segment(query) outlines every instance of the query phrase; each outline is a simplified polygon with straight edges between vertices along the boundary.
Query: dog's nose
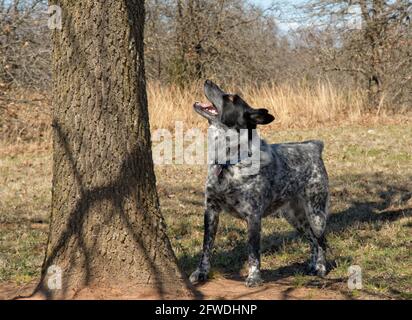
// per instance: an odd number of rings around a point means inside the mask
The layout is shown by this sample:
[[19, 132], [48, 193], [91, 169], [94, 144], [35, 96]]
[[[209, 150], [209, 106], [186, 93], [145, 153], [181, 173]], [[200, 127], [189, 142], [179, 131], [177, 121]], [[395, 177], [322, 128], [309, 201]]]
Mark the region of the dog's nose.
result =
[[207, 79], [205, 82], [205, 85], [212, 85], [212, 81], [211, 81]]

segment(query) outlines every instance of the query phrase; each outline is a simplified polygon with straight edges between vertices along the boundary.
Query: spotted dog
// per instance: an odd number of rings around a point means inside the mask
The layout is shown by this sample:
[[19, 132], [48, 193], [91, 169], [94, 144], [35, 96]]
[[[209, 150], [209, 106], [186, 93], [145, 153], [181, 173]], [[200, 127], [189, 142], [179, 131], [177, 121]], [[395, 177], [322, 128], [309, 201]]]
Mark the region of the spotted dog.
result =
[[[261, 285], [262, 281], [260, 269], [260, 240], [262, 218], [272, 214], [280, 214], [305, 238], [309, 241], [311, 249], [311, 257], [308, 270], [312, 274], [324, 276], [326, 272], [326, 241], [324, 235], [328, 213], [328, 176], [322, 159], [323, 141], [309, 141], [297, 143], [268, 144], [259, 138], [259, 169], [255, 172], [243, 174], [250, 166], [250, 157], [240, 159], [234, 163], [209, 163], [205, 192], [204, 235], [203, 250], [199, 265], [190, 277], [192, 283], [206, 281], [210, 267], [210, 257], [218, 225], [219, 213], [225, 211], [247, 222], [248, 234], [248, 255], [249, 273], [245, 283], [248, 287]], [[194, 103], [194, 110], [209, 121], [209, 130], [215, 132], [212, 140], [228, 130], [247, 131], [249, 144], [257, 126], [269, 124], [275, 118], [265, 109], [253, 109], [239, 95], [226, 93], [208, 79], [203, 87], [208, 103]]]

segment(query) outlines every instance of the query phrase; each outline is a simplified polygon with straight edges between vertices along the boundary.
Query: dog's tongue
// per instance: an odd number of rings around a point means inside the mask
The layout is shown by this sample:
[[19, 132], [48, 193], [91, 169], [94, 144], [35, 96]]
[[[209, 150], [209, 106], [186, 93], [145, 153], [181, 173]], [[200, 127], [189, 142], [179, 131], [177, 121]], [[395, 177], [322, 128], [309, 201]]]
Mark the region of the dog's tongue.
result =
[[201, 107], [203, 109], [211, 114], [216, 115], [218, 114], [217, 110], [212, 103], [208, 102], [200, 103], [202, 102], [197, 102], [197, 105]]
[[198, 102], [198, 105], [204, 109], [210, 109], [214, 108], [212, 104], [208, 102], [201, 103], [203, 102]]

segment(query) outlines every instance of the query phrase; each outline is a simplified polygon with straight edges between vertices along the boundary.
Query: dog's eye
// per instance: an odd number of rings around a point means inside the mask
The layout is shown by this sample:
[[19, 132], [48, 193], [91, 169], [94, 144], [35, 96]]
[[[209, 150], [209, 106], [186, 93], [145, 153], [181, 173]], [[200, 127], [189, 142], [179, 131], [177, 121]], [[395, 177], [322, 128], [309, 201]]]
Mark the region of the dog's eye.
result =
[[235, 100], [235, 95], [229, 94], [225, 96], [226, 98], [232, 102], [236, 101]]
[[240, 99], [239, 95], [235, 94], [228, 94], [224, 97], [226, 98], [232, 102], [233, 103], [237, 103]]

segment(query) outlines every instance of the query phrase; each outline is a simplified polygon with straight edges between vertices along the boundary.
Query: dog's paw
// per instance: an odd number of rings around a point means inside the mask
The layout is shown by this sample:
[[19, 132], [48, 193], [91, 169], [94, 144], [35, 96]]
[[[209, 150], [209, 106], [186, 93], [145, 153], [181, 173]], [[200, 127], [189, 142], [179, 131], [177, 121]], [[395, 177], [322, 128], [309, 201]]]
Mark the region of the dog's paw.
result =
[[316, 275], [320, 277], [322, 277], [326, 276], [327, 271], [325, 266], [323, 265], [317, 265], [316, 270]]
[[201, 282], [205, 282], [207, 279], [207, 272], [197, 269], [190, 275], [189, 279], [192, 284], [200, 283]]
[[259, 286], [263, 284], [263, 281], [260, 275], [261, 274], [253, 274], [255, 275], [250, 275], [246, 278], [245, 285], [247, 287], [255, 287]]
[[308, 271], [309, 275], [312, 275], [322, 277], [326, 276], [327, 270], [325, 265], [321, 264], [316, 264], [318, 265], [312, 265], [310, 266]]

